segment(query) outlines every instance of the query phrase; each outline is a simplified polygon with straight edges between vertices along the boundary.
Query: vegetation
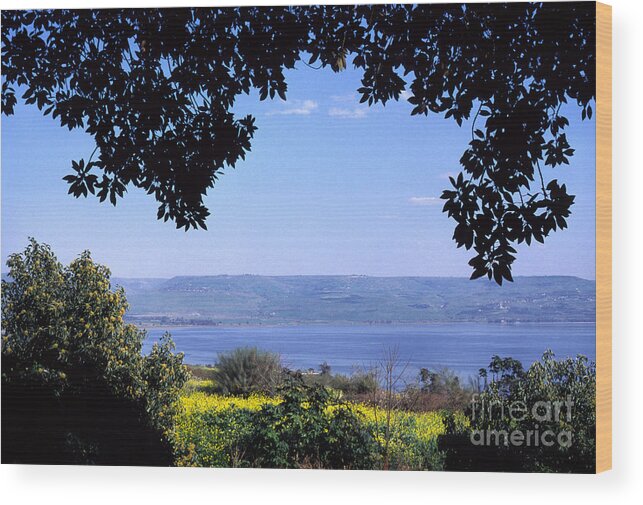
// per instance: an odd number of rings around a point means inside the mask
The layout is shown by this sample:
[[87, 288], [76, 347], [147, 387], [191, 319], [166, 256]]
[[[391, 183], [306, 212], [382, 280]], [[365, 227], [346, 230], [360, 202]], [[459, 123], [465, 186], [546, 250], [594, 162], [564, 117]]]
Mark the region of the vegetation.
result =
[[186, 365], [189, 372], [192, 377], [206, 381], [208, 380], [212, 380], [216, 369], [212, 366], [192, 365]]
[[242, 395], [247, 395], [254, 392], [262, 392], [270, 394], [274, 394], [283, 381], [283, 369], [279, 355], [252, 348], [238, 348], [228, 353], [220, 354], [212, 378], [216, 383], [219, 391], [225, 394]]
[[[419, 396], [432, 397], [436, 392], [414, 388], [394, 390], [400, 376], [396, 360], [390, 359], [384, 369], [389, 370], [388, 381], [374, 369], [349, 376], [331, 374], [331, 365], [322, 362], [319, 373], [285, 371], [277, 396], [265, 390], [239, 396], [218, 394], [223, 389], [216, 384], [216, 366], [212, 379], [194, 378], [188, 382], [181, 399], [182, 410], [177, 417], [175, 445], [178, 449], [177, 464], [192, 466], [234, 466], [296, 468], [353, 468], [424, 470], [438, 470], [444, 467], [445, 453], [438, 449], [438, 436], [446, 433], [448, 420], [463, 429], [468, 422], [460, 410], [423, 410]], [[382, 387], [381, 379], [391, 387]]]
[[476, 385], [463, 385], [459, 377], [451, 369], [443, 368], [436, 370], [430, 370], [426, 368], [421, 368], [417, 382], [406, 387], [403, 406], [408, 409], [423, 411], [439, 410], [452, 412], [464, 410], [470, 403], [472, 394], [476, 392]]
[[466, 430], [451, 424], [448, 435], [442, 437], [441, 448], [447, 452], [447, 468], [464, 470], [593, 473], [595, 468], [596, 419], [595, 415], [596, 389], [596, 374], [595, 365], [582, 356], [555, 361], [553, 352], [547, 351], [539, 362], [532, 364], [526, 372], [520, 363], [510, 358], [494, 357], [488, 368], [480, 370], [482, 379], [487, 382], [482, 392], [475, 396], [467, 412], [470, 428]]
[[203, 200], [224, 169], [246, 158], [256, 129], [254, 116], [234, 117], [235, 98], [256, 89], [261, 99], [287, 96], [285, 72], [308, 55], [307, 66], [329, 67], [337, 73], [351, 64], [362, 73], [359, 101], [371, 105], [398, 99], [408, 90], [413, 115], [442, 114], [460, 124], [472, 118], [471, 139], [460, 160], [462, 170], [443, 194], [445, 213], [456, 222], [453, 237], [458, 247], [474, 250], [471, 278], [486, 276], [498, 283], [512, 279], [511, 270], [518, 244], [544, 240], [551, 232], [566, 228], [574, 198], [563, 185], [543, 171], [567, 163], [574, 152], [564, 132], [569, 122], [560, 109], [568, 101], [577, 103], [583, 119], [592, 117], [592, 103], [595, 98], [595, 7], [589, 2], [316, 6], [239, 8], [50, 10], [2, 11], [2, 111], [11, 115], [17, 102], [17, 94], [70, 129], [81, 128], [94, 137], [96, 147], [87, 160], [72, 161], [73, 173], [64, 177], [75, 197], [92, 195], [115, 204], [130, 185], [141, 188], [158, 201], [158, 219], [173, 220], [178, 228], [204, 227], [209, 212]]
[[2, 460], [8, 463], [159, 465], [306, 468], [592, 472], [594, 468], [596, 367], [585, 358], [557, 360], [550, 351], [526, 370], [517, 359], [494, 357], [477, 382], [465, 387], [452, 371], [421, 369], [417, 383], [406, 387], [401, 381], [404, 372], [396, 349], [389, 350], [379, 369], [347, 376], [333, 375], [331, 366], [323, 362], [320, 373], [293, 372], [283, 368], [277, 355], [246, 347], [222, 355], [214, 367], [191, 367], [191, 375], [167, 335], [145, 357], [140, 352], [145, 333], [122, 321], [128, 306], [122, 289], [111, 290], [109, 271], [85, 253], [64, 268], [48, 247], [32, 240], [23, 253], [9, 256], [9, 276], [2, 283]]
[[[276, 397], [258, 393], [243, 397], [216, 394], [212, 381], [194, 379], [184, 391], [176, 425], [177, 464], [192, 466], [231, 466], [297, 468], [355, 468], [423, 470], [555, 472], [593, 472], [595, 451], [595, 367], [585, 358], [555, 360], [552, 352], [547, 352], [525, 372], [521, 363], [511, 358], [494, 357], [488, 368], [481, 370], [479, 383], [464, 387], [451, 371], [422, 369], [417, 384], [394, 392], [385, 385], [395, 383], [395, 354], [381, 368], [391, 371], [390, 380], [376, 386], [369, 395], [359, 394], [352, 387], [339, 391], [328, 386], [334, 379], [326, 363], [321, 374], [299, 376], [286, 381]], [[342, 447], [352, 447], [350, 455], [342, 451]]]
[[[327, 389], [316, 385], [308, 386], [299, 379], [291, 379], [282, 387], [280, 396], [252, 395], [245, 397], [231, 397], [187, 389], [181, 399], [182, 409], [177, 417], [176, 446], [180, 448], [177, 464], [191, 466], [304, 468], [371, 469], [383, 468], [386, 439], [385, 411], [377, 406], [340, 400]], [[444, 454], [438, 451], [437, 436], [446, 432], [442, 414], [438, 412], [414, 413], [397, 411], [393, 413], [392, 429], [389, 442], [389, 469], [442, 469]], [[467, 421], [460, 415], [461, 422]]]
[[324, 386], [323, 387], [340, 392], [348, 398], [358, 398], [370, 395], [376, 392], [379, 388], [378, 380], [375, 372], [371, 370], [363, 371], [358, 370], [350, 375], [336, 374], [331, 373], [330, 366], [326, 365], [327, 369], [322, 365], [322, 373], [303, 376], [307, 384]]
[[10, 279], [2, 282], [2, 463], [171, 465], [173, 458], [169, 435], [173, 428], [179, 393], [188, 376], [180, 355], [172, 354], [173, 345], [168, 336], [145, 357], [140, 352], [145, 333], [122, 321], [128, 305], [122, 289], [111, 291], [109, 269], [93, 262], [87, 251], [65, 268], [58, 261], [49, 247], [32, 240], [23, 253], [11, 255], [8, 261]]

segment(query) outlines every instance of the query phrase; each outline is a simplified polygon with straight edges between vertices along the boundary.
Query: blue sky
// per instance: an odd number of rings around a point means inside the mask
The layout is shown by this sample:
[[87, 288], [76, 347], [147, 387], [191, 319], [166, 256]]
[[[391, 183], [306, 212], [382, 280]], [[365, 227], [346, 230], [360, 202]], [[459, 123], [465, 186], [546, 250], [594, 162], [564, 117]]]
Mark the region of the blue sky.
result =
[[[288, 72], [288, 101], [259, 101], [257, 95], [240, 97], [236, 109], [240, 114], [251, 113], [257, 117], [258, 130], [246, 161], [226, 171], [205, 200], [211, 212], [207, 230], [177, 231], [173, 224], [156, 220], [156, 201], [132, 187], [115, 208], [94, 198], [73, 199], [62, 177], [71, 173], [71, 159], [88, 158], [94, 147], [92, 138], [80, 130], [70, 132], [32, 106], [19, 105], [14, 116], [2, 118], [2, 265], [9, 254], [23, 249], [29, 236], [51, 245], [61, 261], [68, 262], [87, 248], [118, 277], [170, 277], [176, 275], [257, 274], [269, 275], [330, 274], [470, 276], [469, 252], [456, 248], [452, 240], [453, 224], [441, 211], [440, 193], [449, 186], [448, 175], [459, 173], [459, 159], [470, 138], [470, 124], [461, 126], [437, 116], [410, 116], [411, 105], [404, 101], [371, 107], [358, 103], [359, 73], [351, 70], [336, 74], [329, 70], [313, 70], [300, 63], [297, 70]], [[520, 246], [513, 275], [575, 275], [593, 280], [595, 267], [595, 122], [580, 120], [580, 109], [571, 105], [566, 111], [571, 124], [566, 135], [576, 151], [569, 166], [545, 169], [545, 176], [559, 178], [577, 198], [567, 230], [551, 234], [544, 245]]]

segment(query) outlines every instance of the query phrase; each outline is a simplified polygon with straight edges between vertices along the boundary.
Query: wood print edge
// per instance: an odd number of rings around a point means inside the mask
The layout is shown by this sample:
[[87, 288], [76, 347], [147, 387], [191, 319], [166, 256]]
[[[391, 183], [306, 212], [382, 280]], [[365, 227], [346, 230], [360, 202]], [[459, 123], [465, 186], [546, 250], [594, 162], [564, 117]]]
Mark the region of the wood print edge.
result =
[[596, 209], [596, 355], [597, 377], [596, 400], [596, 473], [612, 469], [612, 277], [612, 133], [611, 129], [612, 111], [612, 6], [596, 2]]

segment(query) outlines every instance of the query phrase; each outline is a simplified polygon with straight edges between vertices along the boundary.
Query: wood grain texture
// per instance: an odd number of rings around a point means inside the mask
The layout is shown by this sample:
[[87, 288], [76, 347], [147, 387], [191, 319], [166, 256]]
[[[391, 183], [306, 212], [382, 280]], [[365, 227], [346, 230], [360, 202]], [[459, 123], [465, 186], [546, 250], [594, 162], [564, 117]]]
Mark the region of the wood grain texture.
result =
[[597, 47], [596, 134], [596, 333], [597, 394], [596, 403], [596, 471], [601, 472], [612, 468], [612, 277], [612, 132], [611, 128], [612, 114], [612, 9], [609, 5], [596, 3]]

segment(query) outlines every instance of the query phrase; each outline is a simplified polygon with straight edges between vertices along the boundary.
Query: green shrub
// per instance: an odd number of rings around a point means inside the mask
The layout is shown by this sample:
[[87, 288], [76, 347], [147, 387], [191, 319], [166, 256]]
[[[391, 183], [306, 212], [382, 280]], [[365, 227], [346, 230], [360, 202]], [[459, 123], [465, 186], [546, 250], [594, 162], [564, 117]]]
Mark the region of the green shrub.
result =
[[284, 375], [280, 358], [277, 354], [261, 351], [256, 348], [245, 347], [236, 349], [228, 353], [220, 354], [216, 368], [212, 376], [219, 391], [224, 394], [241, 395], [247, 395], [254, 392], [262, 392], [270, 394], [274, 394], [283, 381]]
[[357, 414], [341, 403], [332, 400], [328, 389], [318, 386], [308, 386], [297, 380], [290, 380], [282, 390], [282, 401], [276, 404], [267, 404], [254, 414], [252, 421], [253, 428], [247, 448], [247, 455], [253, 466], [277, 468], [303, 468], [363, 469], [372, 468], [375, 461], [374, 457], [377, 452], [377, 446], [373, 437]]
[[60, 264], [49, 247], [31, 240], [25, 252], [9, 256], [9, 280], [2, 283], [2, 461], [8, 463], [43, 463], [58, 464], [79, 463], [169, 465], [173, 458], [168, 436], [173, 426], [179, 392], [188, 376], [180, 355], [172, 354], [173, 346], [167, 335], [146, 357], [140, 354], [145, 333], [122, 321], [127, 305], [123, 289], [111, 290], [109, 269], [93, 262], [87, 251], [65, 268]]
[[441, 439], [441, 447], [447, 450], [447, 468], [457, 470], [483, 470], [593, 473], [595, 466], [595, 427], [596, 365], [583, 356], [573, 359], [555, 360], [552, 351], [545, 351], [541, 361], [534, 363], [526, 372], [520, 363], [510, 358], [494, 357], [489, 367], [480, 374], [488, 381], [483, 393], [474, 396], [468, 414], [471, 429], [451, 427], [449, 434]]
[[422, 391], [433, 393], [444, 393], [448, 394], [462, 389], [459, 377], [451, 370], [447, 368], [443, 368], [438, 370], [430, 370], [426, 368], [421, 368], [419, 375], [420, 387]]
[[403, 392], [401, 405], [411, 410], [425, 411], [446, 410], [454, 412], [461, 411], [469, 405], [474, 389], [469, 385], [464, 386], [455, 372], [447, 368], [432, 370], [423, 367], [419, 373], [417, 383], [407, 386]]
[[376, 375], [373, 371], [358, 371], [349, 376], [342, 374], [330, 374], [330, 367], [326, 365], [325, 371], [319, 374], [304, 376], [306, 383], [312, 385], [320, 385], [338, 391], [350, 397], [356, 397], [376, 393], [379, 387]]
[[214, 380], [215, 369], [213, 366], [191, 365], [185, 365], [193, 378], [199, 380]]

